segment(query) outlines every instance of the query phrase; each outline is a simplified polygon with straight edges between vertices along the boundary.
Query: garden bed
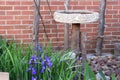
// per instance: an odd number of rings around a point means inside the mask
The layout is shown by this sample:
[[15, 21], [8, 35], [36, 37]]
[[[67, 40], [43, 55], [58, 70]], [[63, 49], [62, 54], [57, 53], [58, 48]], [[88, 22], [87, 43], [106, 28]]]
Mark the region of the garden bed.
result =
[[[94, 58], [88, 59], [89, 62], [90, 62], [90, 65], [93, 70], [97, 74], [99, 70], [102, 70], [103, 72], [108, 77], [108, 80], [111, 80], [111, 79], [109, 79], [110, 77], [109, 76], [110, 76], [113, 74], [117, 77], [117, 79], [120, 79], [120, 60], [116, 59], [115, 57], [112, 56], [104, 56], [104, 57], [103, 56], [95, 57]], [[98, 75], [97, 76], [98, 76]]]

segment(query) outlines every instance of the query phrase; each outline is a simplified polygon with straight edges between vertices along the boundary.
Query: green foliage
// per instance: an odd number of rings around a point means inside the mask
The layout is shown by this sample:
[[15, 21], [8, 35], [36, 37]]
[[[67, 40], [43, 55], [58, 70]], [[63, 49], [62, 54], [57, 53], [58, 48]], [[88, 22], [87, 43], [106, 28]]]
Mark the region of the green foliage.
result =
[[112, 80], [117, 80], [117, 79], [113, 73], [112, 76]]
[[[32, 79], [30, 78], [31, 76], [29, 72], [27, 72], [27, 71], [29, 67], [28, 60], [29, 60], [31, 56], [34, 51], [32, 50], [33, 48], [29, 47], [31, 48], [24, 48], [23, 46], [15, 44], [14, 42], [10, 42], [8, 46], [8, 44], [6, 40], [4, 40], [1, 42], [0, 49], [3, 51], [1, 52], [0, 53], [0, 71], [5, 72], [9, 72], [10, 74], [10, 80], [28, 80]], [[75, 61], [75, 59], [71, 59], [69, 58], [67, 53], [63, 54], [61, 52], [55, 53], [53, 53], [50, 46], [45, 48], [47, 49], [45, 50], [44, 51], [44, 55], [49, 55], [51, 58], [51, 60], [53, 64], [52, 68], [50, 70], [46, 70], [46, 72], [42, 74], [40, 72], [38, 76], [42, 76], [43, 80], [73, 80], [73, 79], [77, 74], [79, 70], [73, 71], [73, 67], [78, 67], [76, 64], [76, 66], [74, 65]], [[49, 69], [48, 67], [47, 69]]]
[[28, 60], [31, 54], [31, 53], [30, 49], [23, 49], [23, 46], [19, 46], [21, 45], [17, 46], [14, 42], [10, 42], [9, 45], [6, 40], [2, 40], [0, 47], [0, 50], [1, 48], [2, 52], [0, 52], [0, 71], [5, 72], [9, 72], [10, 74], [10, 80], [28, 80], [28, 73], [26, 73], [26, 71], [28, 67]]
[[107, 80], [103, 72], [100, 70], [99, 73], [101, 77], [102, 80]]
[[84, 76], [84, 80], [97, 80], [95, 75], [91, 68], [90, 67], [88, 63], [85, 64]]
[[[76, 59], [72, 58], [70, 58], [68, 51], [64, 52], [65, 53], [61, 52], [54, 53], [52, 50], [51, 46], [47, 46], [49, 47], [43, 48], [44, 55], [50, 56], [51, 60], [53, 64], [53, 65], [50, 70], [48, 67], [46, 71], [44, 72], [46, 73], [40, 73], [36, 76], [39, 76], [39, 79], [37, 80], [40, 80], [41, 75], [42, 77], [42, 79], [45, 80], [74, 80], [74, 79], [77, 75], [78, 80], [97, 80], [96, 77], [96, 76], [90, 67], [88, 63], [85, 63], [84, 71], [80, 71], [82, 70], [81, 65], [75, 65]], [[29, 67], [29, 65], [28, 63], [30, 58], [33, 54], [34, 53], [33, 48], [34, 47], [28, 46], [28, 48], [24, 48], [23, 46], [15, 44], [13, 41], [8, 44], [6, 40], [1, 40], [0, 43], [0, 71], [5, 72], [9, 72], [10, 74], [10, 80], [31, 80], [31, 74], [27, 71]], [[99, 71], [100, 76], [101, 74], [101, 79], [104, 80], [106, 80], [105, 76], [102, 71]], [[112, 76], [112, 80], [117, 80], [113, 74]], [[81, 76], [82, 74], [84, 79], [81, 79]], [[76, 68], [75, 69], [75, 70], [72, 69]]]

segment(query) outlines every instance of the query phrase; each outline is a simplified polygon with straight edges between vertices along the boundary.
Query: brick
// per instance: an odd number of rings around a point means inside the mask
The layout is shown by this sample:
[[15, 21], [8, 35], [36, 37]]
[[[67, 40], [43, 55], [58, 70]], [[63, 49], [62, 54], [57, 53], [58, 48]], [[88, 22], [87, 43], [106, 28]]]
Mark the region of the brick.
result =
[[106, 31], [105, 30], [104, 35], [112, 35], [111, 31]]
[[12, 10], [14, 8], [11, 6], [0, 6], [0, 10]]
[[112, 45], [105, 45], [105, 48], [110, 48], [108, 49], [113, 48], [115, 47]]
[[23, 1], [22, 0], [21, 5], [33, 5], [33, 1]]
[[108, 0], [107, 5], [118, 5], [118, 1], [109, 1]]
[[3, 20], [13, 20], [13, 16], [0, 16], [0, 21]]
[[13, 5], [11, 6], [16, 5], [20, 5], [20, 1], [6, 1], [6, 5]]
[[[60, 7], [58, 6], [50, 6], [51, 10], [57, 10], [57, 7]], [[45, 8], [44, 6], [44, 10], [48, 10], [50, 9], [46, 6]]]
[[14, 35], [10, 35], [8, 34], [7, 33], [6, 38], [10, 40], [11, 38], [11, 40], [14, 39]]
[[30, 42], [31, 44], [32, 40], [33, 39], [23, 39], [23, 41], [22, 39], [23, 43], [27, 43]]
[[106, 28], [106, 31], [111, 31], [109, 32], [113, 31], [114, 32], [120, 30], [117, 28]]
[[120, 32], [112, 32], [112, 35], [120, 35]]
[[5, 11], [0, 11], [0, 15], [5, 15]]
[[88, 28], [84, 29], [86, 28], [82, 29], [81, 28], [81, 32], [92, 32], [92, 29]]
[[64, 37], [64, 34], [59, 34], [58, 33], [59, 37]]
[[87, 6], [87, 9], [97, 9], [98, 11], [99, 7], [100, 6]]
[[31, 20], [27, 21], [29, 20], [24, 20], [23, 19], [22, 24], [30, 24], [28, 25], [33, 24], [33, 21], [29, 21]]
[[70, 5], [78, 5], [79, 3], [80, 2], [74, 1], [70, 1]]
[[119, 27], [120, 25], [120, 23], [118, 22], [116, 23], [112, 23], [112, 26], [117, 27]]
[[53, 1], [52, 0], [51, 5], [64, 5], [64, 2], [57, 1]]
[[80, 0], [79, 5], [92, 5], [92, 1], [81, 1]]
[[32, 32], [32, 30], [26, 29], [21, 31], [23, 32], [21, 33], [26, 34], [31, 34]]
[[5, 34], [6, 34], [6, 31], [4, 30], [0, 30], [0, 35]]
[[49, 4], [45, 1], [41, 1], [41, 5], [47, 5]]
[[55, 34], [51, 33], [53, 34], [47, 34], [49, 38], [50, 37], [53, 38], [51, 37], [56, 37], [56, 34]]
[[20, 39], [29, 38], [29, 35], [24, 35], [20, 34], [22, 35], [15, 35], [15, 38]]
[[[65, 10], [65, 7], [63, 6], [58, 6], [57, 9], [60, 10]], [[71, 8], [70, 7], [70, 9], [71, 9]]]
[[72, 6], [72, 9], [85, 9], [87, 7], [83, 6]]
[[28, 10], [28, 6], [14, 6], [14, 10]]
[[[42, 28], [41, 30], [40, 28], [39, 33], [45, 33], [45, 32]], [[49, 33], [50, 33], [50, 30], [47, 29], [46, 32]]]
[[120, 21], [117, 19], [112, 19], [114, 18], [110, 19], [106, 19], [106, 22], [109, 23], [115, 23]]
[[86, 27], [94, 28], [95, 26], [95, 28], [98, 27], [98, 24], [86, 24]]
[[107, 9], [106, 14], [118, 14], [118, 10], [108, 10]]
[[0, 21], [0, 25], [4, 25], [5, 23], [5, 21]]
[[97, 36], [97, 33], [88, 33], [87, 36]]
[[12, 34], [16, 35], [17, 34], [21, 34], [21, 30], [17, 30], [11, 29], [12, 30], [7, 30], [7, 34]]
[[20, 15], [21, 12], [19, 11], [6, 11], [6, 14], [9, 15]]
[[120, 14], [114, 14], [113, 16], [113, 20], [115, 18], [120, 18]]
[[93, 5], [100, 5], [100, 2], [98, 1], [93, 1]]
[[5, 30], [10, 29], [14, 29], [14, 26], [0, 26], [0, 30], [3, 29], [7, 29]]
[[120, 10], [120, 6], [113, 6], [113, 9], [117, 9]]
[[31, 29], [31, 26], [19, 25], [14, 27], [16, 28], [14, 29], [19, 29], [23, 30], [24, 29], [28, 30]]
[[106, 6], [106, 10], [109, 10], [107, 9], [112, 10], [112, 7], [114, 6], [108, 5]]
[[7, 24], [14, 24], [12, 25], [16, 24], [19, 24], [20, 26], [21, 22], [22, 21], [7, 21]]
[[0, 1], [0, 5], [5, 5], [5, 1]]
[[104, 17], [106, 18], [110, 18], [111, 20], [112, 16], [113, 15], [109, 15], [109, 14]]
[[22, 11], [22, 15], [33, 15], [33, 11]]
[[15, 20], [28, 20], [29, 18], [29, 16], [25, 15], [27, 16], [15, 16]]

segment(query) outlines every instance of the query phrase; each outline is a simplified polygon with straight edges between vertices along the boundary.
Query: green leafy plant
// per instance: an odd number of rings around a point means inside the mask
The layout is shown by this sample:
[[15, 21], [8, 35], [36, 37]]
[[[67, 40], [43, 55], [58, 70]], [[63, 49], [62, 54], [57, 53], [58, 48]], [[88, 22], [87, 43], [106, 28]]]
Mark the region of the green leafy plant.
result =
[[117, 79], [113, 73], [112, 76], [112, 80], [117, 80]]
[[101, 77], [102, 80], [107, 80], [103, 72], [100, 70], [99, 73]]
[[[26, 48], [22, 47], [24, 46], [18, 45], [13, 41], [8, 44], [6, 40], [2, 40], [2, 42], [0, 46], [0, 50], [1, 48], [2, 52], [0, 52], [0, 71], [5, 72], [9, 72], [10, 74], [10, 80], [31, 80], [31, 76], [30, 72], [26, 71], [29, 69], [29, 61], [34, 52], [33, 49], [33, 47]], [[45, 68], [47, 69], [44, 73], [40, 73], [40, 71], [37, 72], [39, 72], [39, 76], [38, 74], [36, 75], [40, 77], [39, 78], [42, 76], [42, 79], [45, 80], [73, 80], [73, 79], [77, 74], [79, 71], [80, 70], [73, 71], [74, 66], [75, 67], [79, 67], [78, 65], [74, 65], [75, 61], [75, 59], [71, 59], [68, 55], [69, 55], [66, 51], [64, 54], [61, 52], [55, 53], [51, 51], [53, 50], [49, 49], [51, 47], [45, 49], [49, 50], [50, 51], [43, 50], [44, 52], [44, 56], [49, 56], [53, 65], [49, 70], [49, 68]], [[39, 80], [41, 79], [37, 79]]]
[[97, 80], [95, 75], [91, 68], [90, 67], [88, 63], [85, 63], [85, 65], [84, 76], [84, 80]]
[[[45, 61], [46, 65], [47, 65], [43, 73], [40, 72], [40, 71], [42, 67], [42, 62], [40, 62], [38, 61], [39, 64], [34, 65], [38, 67], [36, 69], [37, 73], [34, 77], [36, 77], [37, 80], [70, 80], [97, 80], [96, 77], [96, 76], [91, 68], [90, 69], [89, 63], [85, 63], [84, 69], [80, 67], [83, 65], [76, 65], [76, 59], [70, 57], [69, 51], [61, 52], [60, 51], [56, 53], [53, 52], [51, 46], [48, 46], [48, 47], [41, 49], [43, 50], [42, 53], [43, 55], [41, 56], [41, 53], [39, 56], [38, 54], [36, 59], [38, 59], [40, 55], [42, 58], [42, 60]], [[5, 72], [9, 72], [10, 74], [10, 80], [32, 80], [32, 74], [27, 70], [30, 68], [30, 64], [29, 63], [32, 58], [33, 55], [34, 57], [34, 51], [32, 46], [31, 48], [31, 45], [26, 48], [25, 48], [21, 45], [16, 44], [14, 41], [13, 41], [9, 43], [8, 44], [6, 40], [1, 40], [0, 43], [0, 71]], [[106, 80], [105, 76], [102, 71], [99, 71], [99, 73], [101, 77], [102, 80]], [[115, 75], [112, 75], [112, 80], [118, 80], [115, 77]], [[51, 61], [52, 65], [53, 66], [49, 68], [49, 60]], [[44, 57], [47, 56], [49, 57], [49, 59]], [[83, 77], [80, 76], [83, 75]], [[34, 78], [33, 80], [35, 80]], [[75, 79], [76, 78], [78, 79]]]
[[26, 73], [26, 69], [28, 68], [28, 64], [27, 63], [29, 58], [31, 54], [31, 50], [26, 48], [27, 49], [23, 49], [23, 46], [15, 44], [13, 41], [8, 44], [6, 40], [2, 40], [0, 47], [0, 48], [2, 51], [0, 54], [0, 71], [5, 72], [9, 72], [10, 74], [10, 80], [28, 80], [28, 73]]

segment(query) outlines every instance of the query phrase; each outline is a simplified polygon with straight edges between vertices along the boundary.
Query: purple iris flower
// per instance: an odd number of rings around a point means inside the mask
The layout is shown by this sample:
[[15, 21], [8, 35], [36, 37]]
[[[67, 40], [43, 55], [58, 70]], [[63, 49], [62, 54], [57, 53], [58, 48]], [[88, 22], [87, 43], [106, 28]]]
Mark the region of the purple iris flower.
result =
[[35, 52], [37, 49], [38, 46], [38, 50], [41, 51], [42, 51], [42, 46], [41, 45], [38, 45], [34, 46], [34, 48]]
[[33, 55], [29, 61], [29, 65], [30, 64], [36, 63], [37, 58], [38, 59], [36, 55]]
[[32, 69], [32, 65], [30, 65], [30, 66], [27, 71], [33, 70]]
[[38, 79], [32, 76], [32, 80], [36, 80]]
[[35, 68], [32, 68], [32, 73], [34, 76], [37, 72]]
[[51, 67], [52, 67], [52, 63], [49, 57], [47, 56], [45, 56], [45, 60], [46, 60], [48, 66]]
[[42, 46], [40, 46], [38, 47], [41, 52], [42, 50]]
[[34, 45], [34, 51], [38, 50], [37, 49], [36, 45], [35, 47]]
[[42, 64], [42, 68], [40, 72], [43, 73], [44, 72], [46, 68], [46, 64], [44, 60], [40, 63]]

